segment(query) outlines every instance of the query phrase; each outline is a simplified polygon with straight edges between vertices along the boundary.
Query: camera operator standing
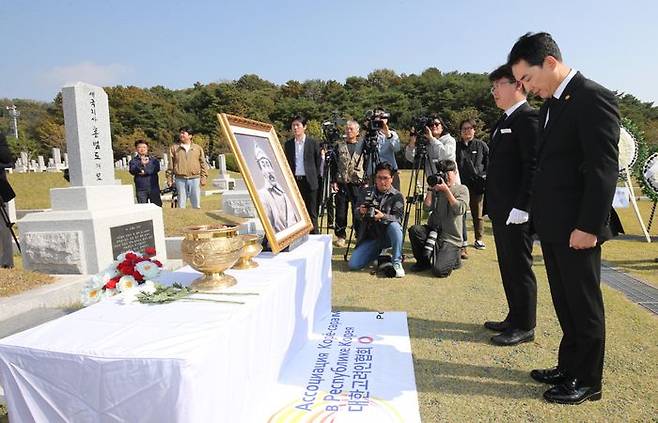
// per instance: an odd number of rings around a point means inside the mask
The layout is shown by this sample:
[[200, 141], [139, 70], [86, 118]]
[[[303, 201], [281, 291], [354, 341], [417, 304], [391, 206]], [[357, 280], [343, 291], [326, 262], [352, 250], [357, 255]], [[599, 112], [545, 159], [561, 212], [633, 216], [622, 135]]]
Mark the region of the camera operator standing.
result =
[[359, 130], [359, 124], [353, 120], [346, 122], [345, 131], [346, 138], [338, 141], [334, 149], [336, 158], [333, 165], [332, 174], [332, 190], [335, 194], [335, 234], [337, 238], [333, 245], [341, 248], [346, 247], [346, 235], [348, 208], [351, 203], [354, 231], [359, 234], [359, 220], [356, 214], [357, 205], [360, 195], [364, 172], [358, 159], [360, 157], [364, 141], [358, 140]]
[[3, 209], [2, 214], [4, 221], [0, 221], [0, 267], [5, 268], [14, 268], [14, 263], [13, 258], [12, 233], [8, 216], [7, 202], [11, 201], [16, 196], [7, 179], [5, 169], [12, 167], [13, 159], [4, 133], [0, 132], [0, 205]]
[[466, 211], [469, 198], [468, 189], [457, 182], [457, 170], [455, 162], [448, 160], [442, 160], [438, 164], [439, 169], [436, 175], [430, 175], [427, 180], [430, 187], [424, 201], [425, 206], [429, 208], [431, 212], [427, 225], [415, 225], [409, 228], [409, 237], [416, 262], [410, 269], [415, 272], [424, 270], [432, 267], [432, 273], [439, 277], [448, 277], [453, 270], [459, 268], [461, 263], [460, 250], [462, 243], [462, 237], [463, 215]]
[[158, 175], [160, 168], [159, 160], [156, 157], [149, 155], [148, 150], [149, 147], [147, 142], [143, 140], [137, 140], [135, 143], [136, 152], [135, 156], [129, 163], [129, 171], [134, 177], [137, 201], [139, 203], [147, 203], [150, 199], [150, 202], [158, 206], [162, 207], [162, 202], [160, 194]]
[[360, 229], [359, 240], [348, 264], [349, 270], [360, 270], [378, 257], [381, 250], [388, 247], [392, 247], [392, 263], [396, 277], [404, 277], [405, 273], [401, 263], [402, 255], [402, 222], [404, 211], [404, 199], [402, 195], [392, 184], [395, 173], [391, 164], [387, 162], [380, 162], [375, 169], [375, 186], [370, 188], [358, 210], [363, 221]]
[[[396, 190], [400, 191], [400, 181], [398, 173], [398, 167], [395, 155], [401, 148], [399, 136], [396, 131], [390, 129], [388, 125], [390, 114], [386, 112], [383, 109], [379, 108], [374, 110], [371, 116], [367, 117], [368, 128], [366, 128], [368, 134], [372, 129], [376, 130], [376, 146], [378, 153], [378, 160], [375, 164], [387, 162], [391, 165], [393, 171], [394, 177], [392, 184]], [[365, 166], [366, 172], [366, 176], [370, 176], [373, 168], [373, 164], [366, 160]]]
[[[439, 116], [434, 115], [429, 126], [424, 128], [415, 128], [419, 131], [424, 130], [426, 139], [428, 140], [427, 153], [431, 162], [435, 164], [442, 160], [449, 160], [456, 161], [456, 141], [449, 133], [442, 120]], [[409, 162], [414, 163], [416, 152], [416, 147], [417, 137], [411, 134], [409, 142], [405, 149], [405, 157]], [[434, 173], [437, 169], [425, 169], [428, 176]]]

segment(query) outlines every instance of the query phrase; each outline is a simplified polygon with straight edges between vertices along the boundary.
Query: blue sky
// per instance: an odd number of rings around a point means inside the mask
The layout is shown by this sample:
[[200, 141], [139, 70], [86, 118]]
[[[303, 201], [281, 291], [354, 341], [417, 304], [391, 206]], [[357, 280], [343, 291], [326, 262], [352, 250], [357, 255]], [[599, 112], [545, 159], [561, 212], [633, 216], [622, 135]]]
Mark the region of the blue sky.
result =
[[365, 76], [374, 69], [389, 68], [399, 73], [419, 73], [430, 66], [444, 71], [487, 72], [503, 62], [514, 41], [526, 31], [547, 31], [552, 33], [562, 50], [565, 62], [608, 88], [631, 93], [642, 100], [658, 102], [658, 1], [611, 2], [607, 0], [593, 1], [434, 1], [412, 0], [295, 1], [281, 0], [274, 2], [247, 0], [238, 1], [108, 0], [0, 0], [0, 97], [51, 100], [65, 83], [79, 80], [100, 85], [164, 86], [174, 89], [190, 87], [197, 81], [204, 83], [236, 79], [247, 73], [254, 73], [277, 84], [290, 80], [331, 79], [343, 82], [347, 76]]

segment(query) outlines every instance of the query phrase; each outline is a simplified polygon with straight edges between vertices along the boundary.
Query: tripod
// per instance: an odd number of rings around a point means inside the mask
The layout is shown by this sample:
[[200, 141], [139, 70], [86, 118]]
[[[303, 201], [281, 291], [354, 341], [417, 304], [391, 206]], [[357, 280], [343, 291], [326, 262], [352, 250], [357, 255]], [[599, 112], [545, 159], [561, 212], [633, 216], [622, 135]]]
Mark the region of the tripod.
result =
[[[416, 204], [414, 216], [414, 225], [420, 224], [422, 217], [423, 205], [426, 182], [426, 173], [428, 169], [433, 175], [436, 171], [434, 164], [427, 154], [427, 143], [420, 140], [416, 145], [416, 153], [414, 159], [414, 164], [407, 193], [403, 225], [402, 229], [403, 243], [405, 239], [411, 211], [411, 207]], [[418, 183], [419, 173], [421, 181], [420, 184]], [[413, 186], [413, 195], [410, 194]]]
[[[325, 210], [327, 210], [329, 205], [332, 200], [331, 183], [330, 178], [331, 172], [331, 168], [334, 164], [335, 160], [335, 150], [333, 145], [328, 142], [323, 142], [322, 147], [325, 151], [323, 172], [322, 177], [322, 185], [320, 188], [320, 194], [322, 199], [320, 205], [320, 209], [318, 215], [319, 222], [318, 223], [318, 229], [321, 234], [324, 224]], [[329, 221], [325, 228], [328, 235], [329, 233]]]
[[13, 229], [13, 224], [10, 220], [6, 208], [7, 203], [0, 197], [0, 213], [4, 222], [6, 226], [10, 232], [16, 244], [19, 253], [21, 253], [21, 249], [20, 244]]
[[[358, 166], [361, 162], [366, 164], [364, 171], [364, 187], [374, 186], [375, 170], [380, 161], [377, 140], [377, 132], [373, 132], [369, 131], [364, 139], [363, 148], [357, 160], [356, 165]], [[355, 223], [353, 219], [345, 252], [343, 258], [347, 262], [353, 236]], [[359, 232], [363, 233], [368, 229], [364, 226]], [[363, 222], [365, 226], [369, 222]], [[353, 213], [354, 216], [357, 213]]]

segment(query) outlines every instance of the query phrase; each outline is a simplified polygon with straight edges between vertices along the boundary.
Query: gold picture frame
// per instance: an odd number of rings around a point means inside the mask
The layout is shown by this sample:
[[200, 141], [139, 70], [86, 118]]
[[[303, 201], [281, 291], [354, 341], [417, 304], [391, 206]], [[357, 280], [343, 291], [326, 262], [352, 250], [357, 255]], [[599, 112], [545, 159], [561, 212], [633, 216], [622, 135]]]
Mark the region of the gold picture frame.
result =
[[297, 239], [311, 232], [313, 226], [291, 170], [273, 126], [269, 124], [220, 112], [217, 116], [222, 130], [237, 161], [240, 170], [264, 230], [272, 252], [278, 253]]

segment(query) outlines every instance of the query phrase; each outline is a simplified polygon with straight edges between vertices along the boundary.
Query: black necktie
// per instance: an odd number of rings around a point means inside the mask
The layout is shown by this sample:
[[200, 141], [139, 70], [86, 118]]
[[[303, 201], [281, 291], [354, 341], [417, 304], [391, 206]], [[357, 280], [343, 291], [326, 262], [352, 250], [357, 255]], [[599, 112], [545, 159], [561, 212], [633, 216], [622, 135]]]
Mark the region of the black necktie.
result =
[[547, 106], [547, 113], [546, 115], [547, 117], [544, 124], [544, 127], [547, 126], [548, 121], [551, 119], [551, 115], [557, 110], [557, 106], [559, 102], [559, 99], [554, 97], [555, 96], [551, 96], [550, 98], [546, 100]]

